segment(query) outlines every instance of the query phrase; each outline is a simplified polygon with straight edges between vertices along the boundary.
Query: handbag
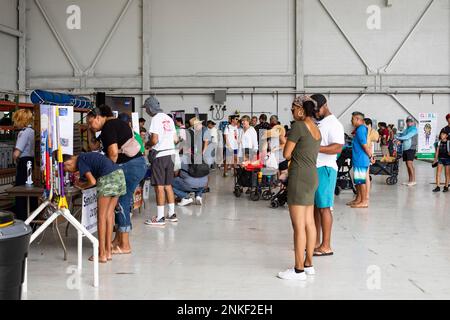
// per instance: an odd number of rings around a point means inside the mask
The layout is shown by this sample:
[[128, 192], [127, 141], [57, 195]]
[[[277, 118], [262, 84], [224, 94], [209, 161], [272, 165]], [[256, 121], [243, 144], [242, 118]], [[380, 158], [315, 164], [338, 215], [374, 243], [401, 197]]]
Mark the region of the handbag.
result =
[[157, 150], [153, 149], [150, 149], [147, 157], [150, 164], [152, 164], [155, 159], [157, 158], [157, 156], [160, 152], [173, 150], [174, 149]]
[[128, 141], [124, 143], [120, 149], [120, 153], [124, 154], [128, 157], [133, 157], [137, 155], [140, 152], [141, 148], [141, 147], [137, 140], [133, 137], [128, 140]]
[[270, 152], [268, 156], [265, 164], [266, 168], [270, 168], [278, 170], [278, 162], [277, 160], [274, 152]]

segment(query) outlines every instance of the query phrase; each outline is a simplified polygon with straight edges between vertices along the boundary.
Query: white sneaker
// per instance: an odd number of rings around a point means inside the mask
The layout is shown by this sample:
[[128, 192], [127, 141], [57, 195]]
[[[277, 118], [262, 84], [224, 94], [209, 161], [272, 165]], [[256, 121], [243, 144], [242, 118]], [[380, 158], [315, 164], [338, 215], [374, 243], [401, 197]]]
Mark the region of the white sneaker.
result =
[[185, 199], [187, 198], [183, 198], [181, 201], [181, 202], [178, 203], [178, 206], [186, 206], [192, 203], [193, 201], [193, 199], [191, 198]]
[[408, 186], [409, 184], [409, 182], [403, 182], [402, 185]]
[[295, 280], [304, 281], [307, 279], [306, 274], [305, 272], [300, 273], [296, 273], [294, 269], [292, 268], [293, 269], [289, 269], [283, 272], [279, 272], [278, 275], [279, 278], [285, 280]]
[[315, 275], [315, 270], [313, 266], [311, 267], [304, 267], [304, 271], [306, 274], [307, 275]]
[[202, 197], [198, 196], [195, 198], [195, 203], [196, 205], [200, 205], [201, 207], [202, 203]]
[[418, 184], [415, 182], [411, 182], [406, 185], [410, 187], [412, 186], [416, 186]]

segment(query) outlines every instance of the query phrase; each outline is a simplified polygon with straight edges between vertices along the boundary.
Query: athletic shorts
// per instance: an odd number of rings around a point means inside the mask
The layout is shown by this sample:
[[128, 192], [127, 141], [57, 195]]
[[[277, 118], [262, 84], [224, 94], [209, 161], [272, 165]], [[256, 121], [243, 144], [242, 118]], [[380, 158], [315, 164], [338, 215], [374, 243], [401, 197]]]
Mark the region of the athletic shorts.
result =
[[403, 152], [403, 160], [404, 162], [409, 161], [414, 161], [415, 159], [416, 151], [414, 150], [407, 150]]
[[337, 179], [337, 172], [334, 168], [324, 166], [317, 169], [318, 176], [318, 180], [319, 184], [315, 194], [315, 207], [320, 209], [329, 208], [333, 207], [334, 201], [335, 190]]
[[118, 169], [109, 174], [105, 176], [100, 177], [97, 181], [97, 185], [96, 185], [98, 197], [119, 197], [126, 194], [126, 182], [124, 173], [122, 169]]
[[357, 185], [362, 185], [366, 183], [366, 178], [369, 167], [354, 167], [354, 184]]
[[172, 159], [172, 154], [167, 156], [160, 157], [153, 160], [151, 167], [151, 186], [166, 186], [171, 185], [174, 178], [174, 163]]

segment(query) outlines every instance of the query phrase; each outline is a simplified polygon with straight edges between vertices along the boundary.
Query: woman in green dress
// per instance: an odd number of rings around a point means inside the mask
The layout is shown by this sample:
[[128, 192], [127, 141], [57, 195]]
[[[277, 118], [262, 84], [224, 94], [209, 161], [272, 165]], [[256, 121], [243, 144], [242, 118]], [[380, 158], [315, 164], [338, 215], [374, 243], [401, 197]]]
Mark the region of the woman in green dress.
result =
[[316, 163], [321, 141], [321, 134], [313, 119], [314, 112], [317, 107], [317, 103], [305, 95], [295, 99], [291, 109], [295, 120], [289, 133], [288, 139], [284, 151], [284, 157], [289, 161], [291, 161], [289, 169], [288, 200], [289, 210], [294, 233], [295, 259], [295, 267], [279, 273], [277, 277], [287, 280], [306, 280], [306, 276], [315, 274], [312, 262], [316, 238], [316, 231], [314, 219], [314, 202], [315, 192], [318, 186], [318, 180], [316, 167]]

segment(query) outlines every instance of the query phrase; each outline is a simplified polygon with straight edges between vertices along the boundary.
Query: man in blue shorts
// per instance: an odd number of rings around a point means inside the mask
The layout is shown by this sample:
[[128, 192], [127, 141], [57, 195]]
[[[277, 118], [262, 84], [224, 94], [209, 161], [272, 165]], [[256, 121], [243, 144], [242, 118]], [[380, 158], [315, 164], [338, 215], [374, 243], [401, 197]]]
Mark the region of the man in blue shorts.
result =
[[364, 114], [355, 111], [352, 115], [352, 124], [356, 130], [355, 136], [353, 140], [352, 151], [352, 162], [354, 173], [354, 181], [357, 191], [357, 197], [351, 202], [347, 204], [353, 208], [368, 208], [368, 204], [366, 183], [366, 179], [370, 164], [373, 160], [373, 156], [368, 144], [368, 129], [364, 121]]
[[345, 143], [344, 127], [340, 122], [330, 111], [328, 107], [326, 98], [322, 94], [318, 94], [310, 97], [317, 102], [317, 107], [315, 115], [322, 138], [320, 150], [317, 160], [317, 168], [319, 185], [315, 195], [315, 223], [317, 232], [316, 243], [314, 254], [316, 256], [328, 256], [333, 255], [333, 251], [331, 247], [331, 235], [333, 219], [331, 209], [334, 203], [334, 193], [336, 185], [338, 167], [336, 162], [337, 158], [337, 154], [341, 153], [343, 147]]

